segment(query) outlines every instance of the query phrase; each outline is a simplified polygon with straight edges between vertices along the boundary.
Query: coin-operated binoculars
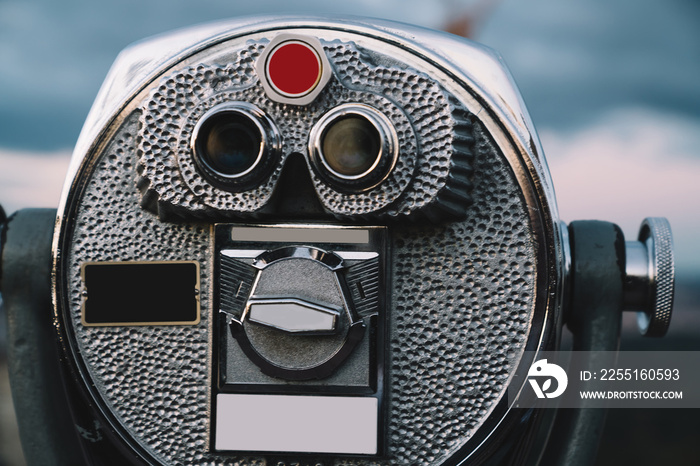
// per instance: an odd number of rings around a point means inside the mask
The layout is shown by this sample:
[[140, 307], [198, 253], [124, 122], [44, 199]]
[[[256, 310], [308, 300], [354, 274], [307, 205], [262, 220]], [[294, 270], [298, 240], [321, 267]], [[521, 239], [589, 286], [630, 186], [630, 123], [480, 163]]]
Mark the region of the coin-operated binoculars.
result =
[[[616, 349], [622, 310], [638, 310], [643, 334], [661, 336], [669, 323], [673, 282], [670, 230], [664, 219], [646, 219], [638, 241], [625, 242], [619, 227], [605, 222], [559, 222], [551, 180], [534, 130], [514, 83], [496, 54], [480, 45], [441, 33], [393, 23], [358, 19], [249, 18], [177, 32], [132, 46], [119, 56], [98, 96], [78, 142], [58, 211], [22, 210], [2, 223], [2, 292], [9, 318], [12, 381], [26, 455], [37, 464], [289, 465], [294, 464], [359, 465], [510, 464], [537, 461], [554, 421], [565, 431], [597, 421], [516, 408], [506, 395], [516, 370], [533, 364], [532, 354], [558, 348], [564, 322], [573, 329], [577, 349]], [[577, 444], [595, 444], [595, 436], [577, 433]]]

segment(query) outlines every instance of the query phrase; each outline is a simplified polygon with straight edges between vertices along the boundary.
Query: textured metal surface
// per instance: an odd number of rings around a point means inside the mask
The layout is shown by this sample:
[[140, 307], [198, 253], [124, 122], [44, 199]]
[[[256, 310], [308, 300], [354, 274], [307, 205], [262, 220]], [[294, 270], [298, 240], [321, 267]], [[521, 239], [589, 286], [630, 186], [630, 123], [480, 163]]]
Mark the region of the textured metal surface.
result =
[[[311, 129], [326, 112], [344, 103], [360, 102], [375, 107], [390, 119], [398, 135], [399, 155], [395, 168], [382, 184], [369, 192], [341, 193], [317, 176], [307, 158], [314, 187], [324, 207], [336, 215], [358, 215], [379, 214], [392, 216], [405, 215], [428, 208], [434, 204], [437, 210], [425, 214], [436, 217], [445, 212], [459, 215], [470, 202], [468, 197], [472, 137], [468, 112], [435, 81], [425, 74], [372, 51], [360, 50], [352, 44], [325, 41], [326, 52], [335, 69], [336, 75], [313, 103], [303, 107], [279, 104], [270, 100], [265, 93], [255, 72], [256, 60], [268, 42], [264, 40], [246, 44], [226, 57], [227, 65], [216, 64], [216, 58], [204, 56], [196, 66], [182, 67], [164, 77], [143, 107], [139, 147], [140, 186], [144, 195], [144, 203], [165, 215], [174, 212], [187, 218], [233, 216], [260, 211], [270, 200], [286, 159], [292, 153], [306, 153]], [[245, 100], [262, 109], [277, 126], [282, 136], [282, 153], [279, 164], [257, 188], [235, 193], [216, 188], [200, 176], [191, 155], [190, 143], [195, 125], [204, 114], [219, 103]]]
[[[504, 415], [503, 410], [493, 415], [530, 336], [537, 340], [549, 300], [547, 274], [556, 273], [553, 255], [546, 264], [538, 261], [556, 249], [558, 223], [542, 233], [546, 225], [535, 223], [556, 217], [534, 139], [525, 138], [524, 147], [508, 138], [466, 90], [450, 95], [460, 84], [414, 69], [415, 62], [396, 64], [405, 51], [370, 53], [347, 42], [347, 31], [340, 40], [322, 39], [331, 60], [344, 81], [332, 80], [310, 110], [270, 103], [258, 90], [255, 76], [246, 74], [266, 40], [238, 41], [227, 53], [221, 44], [215, 62], [198, 65], [199, 56], [192, 57], [177, 71], [167, 71], [150, 92], [143, 92], [119, 117], [103, 148], [82, 160], [73, 191], [64, 197], [59, 245], [71, 245], [57, 254], [59, 288], [64, 277], [68, 284], [57, 293], [61, 307], [66, 300], [67, 336], [76, 340], [73, 356], [97, 403], [114, 414], [109, 417], [133, 445], [162, 464], [269, 465], [264, 458], [210, 454], [212, 370], [212, 250], [210, 224], [213, 214], [220, 222], [257, 209], [272, 195], [272, 181], [238, 199], [195, 180], [196, 170], [187, 150], [191, 128], [207, 109], [227, 99], [248, 99], [279, 120], [288, 122], [284, 153], [304, 150], [308, 130], [323, 109], [354, 99], [369, 103], [386, 112], [398, 128], [401, 154], [395, 175], [377, 202], [333, 192], [314, 176], [312, 181], [327, 210], [342, 216], [403, 215], [418, 212], [438, 199], [442, 208], [466, 212], [464, 221], [434, 225], [401, 223], [390, 226], [391, 272], [386, 398], [387, 422], [386, 458], [379, 459], [325, 459], [318, 463], [342, 465], [439, 465], [473, 439], [481, 441]], [[90, 260], [199, 260], [202, 266], [201, 323], [192, 327], [85, 328], [80, 325], [80, 263]], [[466, 198], [447, 199], [451, 190], [439, 187], [464, 181], [449, 178], [454, 154], [474, 153], [474, 203], [468, 207]], [[167, 214], [193, 211], [186, 221], [164, 222], [139, 203]], [[275, 457], [275, 465], [294, 464], [295, 460]], [[535, 317], [535, 298], [543, 303]], [[382, 92], [369, 92], [376, 85]]]
[[[73, 248], [69, 254], [72, 323], [84, 363], [104, 403], [139, 444], [165, 464], [262, 464], [262, 460], [228, 459], [208, 454], [210, 390], [212, 381], [210, 352], [211, 306], [209, 298], [211, 282], [210, 234], [208, 225], [162, 223], [154, 215], [138, 207], [139, 194], [135, 186], [136, 143], [133, 137], [138, 124], [134, 115], [116, 136], [96, 165], [76, 214]], [[466, 222], [436, 227], [416, 226], [393, 230], [394, 305], [390, 311], [389, 459], [383, 461], [343, 460], [334, 464], [437, 464], [465, 443], [486, 419], [502, 396], [528, 334], [533, 308], [535, 274], [535, 256], [527, 212], [512, 175], [490, 140], [478, 131], [475, 191], [476, 201]], [[136, 260], [198, 259], [202, 265], [202, 322], [194, 327], [83, 328], [80, 323], [81, 286], [79, 265], [86, 260]]]
[[474, 207], [468, 211], [469, 221], [441, 227], [415, 228], [396, 232], [394, 247], [394, 278], [391, 332], [391, 370], [389, 442], [394, 456], [387, 464], [425, 465], [440, 464], [451, 450], [461, 445], [472, 436], [492, 411], [502, 395], [524, 346], [532, 320], [535, 274], [535, 254], [526, 210], [512, 176], [485, 135], [476, 130]]
[[[72, 246], [67, 256], [71, 324], [89, 377], [103, 397], [106, 406], [139, 442], [167, 462], [177, 458], [192, 457], [194, 445], [206, 445], [208, 438], [209, 387], [211, 379], [209, 333], [211, 319], [210, 290], [211, 283], [210, 226], [205, 224], [163, 224], [152, 214], [141, 209], [135, 184], [136, 176], [135, 136], [137, 132], [137, 115], [132, 115], [99, 158], [76, 213]], [[195, 326], [113, 327], [83, 327], [80, 321], [80, 308], [82, 286], [79, 268], [84, 261], [130, 260], [175, 260], [186, 258], [199, 261], [201, 266], [201, 322]], [[184, 442], [175, 432], [188, 432]]]
[[638, 312], [638, 320], [640, 331], [644, 336], [657, 337], [664, 336], [670, 324], [673, 305], [675, 282], [675, 273], [673, 251], [673, 243], [670, 225], [667, 219], [658, 217], [649, 217], [644, 220], [640, 229], [639, 241], [646, 244], [649, 256], [650, 283], [649, 310], [645, 312]]

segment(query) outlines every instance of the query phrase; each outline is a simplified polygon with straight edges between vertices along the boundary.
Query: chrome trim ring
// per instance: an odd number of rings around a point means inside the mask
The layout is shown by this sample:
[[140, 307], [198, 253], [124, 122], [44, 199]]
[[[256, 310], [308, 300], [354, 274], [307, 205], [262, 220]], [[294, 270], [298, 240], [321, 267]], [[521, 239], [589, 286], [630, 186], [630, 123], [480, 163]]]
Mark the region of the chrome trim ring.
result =
[[[197, 123], [193, 131], [190, 146], [194, 161], [204, 177], [216, 187], [229, 191], [237, 192], [244, 191], [258, 185], [260, 181], [274, 165], [273, 161], [277, 160], [281, 152], [281, 136], [273, 121], [257, 106], [244, 102], [228, 102], [215, 106], [206, 112]], [[260, 146], [255, 160], [250, 167], [238, 173], [225, 173], [212, 166], [201, 153], [201, 146], [200, 133], [207, 122], [213, 118], [229, 113], [245, 118], [257, 128], [260, 138]]]
[[[347, 103], [334, 108], [322, 116], [310, 131], [308, 148], [312, 165], [319, 176], [342, 192], [360, 192], [367, 191], [377, 186], [388, 177], [396, 164], [399, 144], [398, 136], [391, 120], [377, 109], [368, 105], [359, 103]], [[368, 169], [358, 175], [349, 175], [338, 172], [331, 167], [323, 153], [323, 140], [331, 125], [349, 116], [358, 116], [370, 122], [380, 136], [380, 149], [375, 160]]]

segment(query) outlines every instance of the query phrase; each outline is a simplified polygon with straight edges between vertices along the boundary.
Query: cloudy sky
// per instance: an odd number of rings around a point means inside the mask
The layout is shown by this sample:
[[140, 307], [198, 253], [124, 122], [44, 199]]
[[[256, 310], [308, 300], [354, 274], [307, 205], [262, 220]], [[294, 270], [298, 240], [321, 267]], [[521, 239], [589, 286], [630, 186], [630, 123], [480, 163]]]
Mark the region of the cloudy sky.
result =
[[[620, 223], [629, 239], [634, 236], [644, 216], [667, 216], [674, 227], [679, 273], [700, 275], [700, 245], [696, 239], [700, 224], [700, 3], [692, 0], [599, 0], [577, 1], [541, 0], [505, 0], [494, 3], [476, 29], [476, 39], [498, 50], [509, 65], [537, 127], [553, 174], [562, 220], [596, 218]], [[204, 0], [188, 3], [170, 0], [105, 2], [32, 0], [0, 0], [0, 201], [8, 213], [27, 206], [56, 206], [70, 153], [92, 101], [115, 56], [126, 45], [147, 36], [196, 23], [249, 14], [273, 14], [281, 11], [365, 15], [442, 28], [457, 12], [478, 11], [485, 3], [478, 0], [363, 0], [343, 2], [320, 0], [298, 0], [293, 3], [269, 0], [243, 2]]]

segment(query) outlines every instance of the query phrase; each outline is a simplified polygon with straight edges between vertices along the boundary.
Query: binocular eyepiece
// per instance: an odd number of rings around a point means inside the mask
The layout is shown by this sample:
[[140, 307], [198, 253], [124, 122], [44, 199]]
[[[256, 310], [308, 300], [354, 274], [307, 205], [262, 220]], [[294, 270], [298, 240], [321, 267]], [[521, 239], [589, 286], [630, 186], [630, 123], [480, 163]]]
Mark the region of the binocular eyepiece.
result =
[[[534, 363], [534, 355], [558, 349], [564, 323], [573, 330], [577, 349], [615, 351], [622, 310], [638, 311], [643, 334], [663, 336], [670, 320], [674, 284], [671, 232], [665, 219], [646, 219], [638, 241], [626, 241], [616, 225], [594, 221], [562, 223], [558, 216], [552, 184], [534, 128], [506, 68], [489, 48], [445, 34], [382, 21], [291, 17], [244, 19], [181, 31], [132, 46], [120, 55], [98, 96], [78, 141], [58, 212], [24, 210], [1, 222], [2, 292], [10, 316], [43, 316], [11, 327], [11, 346], [28, 337], [37, 350], [20, 364], [41, 368], [31, 377], [12, 367], [18, 410], [31, 412], [21, 434], [48, 447], [27, 453], [38, 465], [59, 457], [63, 464], [290, 464], [405, 465], [527, 463], [541, 455], [553, 418], [537, 410], [517, 408], [507, 394], [526, 383], [512, 375]], [[43, 294], [20, 287], [28, 270], [42, 269], [46, 282]], [[51, 386], [64, 402], [32, 399], [36, 386]]]

